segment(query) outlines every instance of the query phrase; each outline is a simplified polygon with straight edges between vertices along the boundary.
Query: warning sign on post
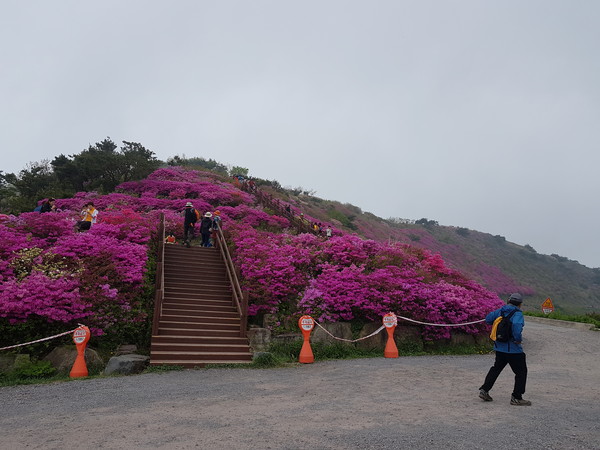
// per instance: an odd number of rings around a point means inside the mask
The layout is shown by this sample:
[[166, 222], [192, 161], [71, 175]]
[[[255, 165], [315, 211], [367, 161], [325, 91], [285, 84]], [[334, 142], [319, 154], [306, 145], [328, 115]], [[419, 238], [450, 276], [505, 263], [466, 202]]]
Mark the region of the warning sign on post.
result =
[[552, 302], [550, 298], [547, 298], [542, 304], [542, 310], [544, 314], [548, 314], [554, 311], [554, 307]]

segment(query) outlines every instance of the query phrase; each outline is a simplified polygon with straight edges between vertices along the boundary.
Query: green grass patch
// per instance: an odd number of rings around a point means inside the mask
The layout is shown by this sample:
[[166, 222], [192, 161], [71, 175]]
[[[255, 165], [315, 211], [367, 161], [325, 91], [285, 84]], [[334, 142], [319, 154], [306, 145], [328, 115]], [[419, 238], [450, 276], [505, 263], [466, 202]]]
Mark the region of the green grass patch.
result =
[[555, 311], [549, 314], [545, 314], [540, 312], [524, 312], [524, 315], [529, 316], [546, 318], [551, 319], [568, 321], [582, 323], [588, 323], [593, 325], [597, 328], [600, 328], [600, 313], [593, 313], [582, 315], [570, 315]]
[[79, 380], [83, 380], [108, 377], [101, 374], [94, 374], [90, 373], [89, 377], [72, 378], [67, 374], [55, 372], [53, 375], [39, 376], [31, 376], [31, 374], [25, 374], [14, 371], [12, 372], [4, 373], [0, 372], [0, 387], [23, 385], [42, 384], [47, 384], [59, 382], [66, 382]]
[[180, 371], [186, 369], [182, 366], [178, 365], [171, 365], [163, 364], [161, 365], [156, 365], [152, 366], [152, 365], [148, 366], [142, 373], [162, 373], [172, 371]]
[[[297, 364], [303, 341], [300, 340], [288, 343], [272, 343], [267, 352], [260, 355], [250, 364], [238, 365], [211, 365], [206, 368], [257, 368], [282, 367]], [[491, 345], [438, 345], [430, 347], [424, 346], [418, 342], [404, 341], [398, 346], [399, 356], [447, 355], [461, 355], [486, 354], [493, 350]], [[310, 344], [316, 361], [336, 360], [366, 358], [376, 358], [383, 357], [383, 349], [364, 349], [356, 346], [341, 343], [327, 344], [318, 342]]]

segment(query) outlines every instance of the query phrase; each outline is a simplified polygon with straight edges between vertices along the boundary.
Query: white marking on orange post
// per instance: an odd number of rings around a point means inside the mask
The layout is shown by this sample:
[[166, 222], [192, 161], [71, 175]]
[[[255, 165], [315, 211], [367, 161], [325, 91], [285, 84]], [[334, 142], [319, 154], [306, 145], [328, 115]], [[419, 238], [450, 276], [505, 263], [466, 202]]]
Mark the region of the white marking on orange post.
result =
[[315, 323], [312, 317], [306, 315], [301, 317], [298, 322], [298, 325], [302, 332], [304, 341], [300, 352], [299, 359], [300, 363], [314, 363], [314, 356], [310, 344], [310, 332], [314, 329]]
[[88, 370], [85, 361], [85, 349], [91, 335], [89, 328], [86, 326], [81, 326], [75, 330], [73, 336], [73, 340], [76, 345], [77, 351], [77, 356], [70, 372], [70, 377], [74, 378], [77, 377], [88, 377]]

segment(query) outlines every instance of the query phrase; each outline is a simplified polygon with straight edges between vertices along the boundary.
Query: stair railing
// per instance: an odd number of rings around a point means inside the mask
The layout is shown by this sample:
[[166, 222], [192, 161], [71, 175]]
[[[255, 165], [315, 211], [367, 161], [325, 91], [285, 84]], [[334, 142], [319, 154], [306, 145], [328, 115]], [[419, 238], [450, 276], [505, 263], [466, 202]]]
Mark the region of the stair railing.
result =
[[248, 294], [242, 291], [236, 268], [233, 262], [223, 233], [221, 228], [217, 223], [213, 234], [213, 238], [218, 248], [225, 263], [227, 273], [232, 289], [232, 298], [234, 305], [238, 312], [240, 319], [240, 337], [246, 337], [248, 301]]
[[161, 213], [158, 231], [158, 240], [159, 238], [158, 246], [155, 285], [155, 294], [154, 311], [152, 329], [152, 335], [158, 335], [159, 322], [162, 314], [162, 308], [164, 297], [164, 264], [165, 242], [165, 224], [164, 213]]

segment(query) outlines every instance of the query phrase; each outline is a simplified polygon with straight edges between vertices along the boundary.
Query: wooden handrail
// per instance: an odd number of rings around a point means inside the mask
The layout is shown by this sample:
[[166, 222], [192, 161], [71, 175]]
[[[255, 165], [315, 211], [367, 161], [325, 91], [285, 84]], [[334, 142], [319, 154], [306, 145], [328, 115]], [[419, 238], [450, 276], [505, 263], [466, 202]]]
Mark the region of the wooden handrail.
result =
[[157, 236], [159, 240], [158, 244], [157, 259], [155, 286], [155, 296], [154, 311], [152, 329], [152, 335], [158, 335], [158, 332], [160, 317], [162, 313], [162, 308], [164, 297], [164, 263], [165, 241], [165, 226], [164, 213], [161, 213]]
[[236, 268], [231, 257], [228, 246], [221, 228], [217, 223], [213, 235], [215, 243], [218, 248], [225, 263], [227, 273], [232, 289], [232, 299], [234, 306], [237, 310], [240, 318], [240, 337], [246, 337], [248, 303], [248, 294], [242, 291], [238, 276], [237, 277]]

